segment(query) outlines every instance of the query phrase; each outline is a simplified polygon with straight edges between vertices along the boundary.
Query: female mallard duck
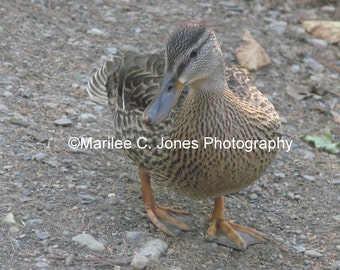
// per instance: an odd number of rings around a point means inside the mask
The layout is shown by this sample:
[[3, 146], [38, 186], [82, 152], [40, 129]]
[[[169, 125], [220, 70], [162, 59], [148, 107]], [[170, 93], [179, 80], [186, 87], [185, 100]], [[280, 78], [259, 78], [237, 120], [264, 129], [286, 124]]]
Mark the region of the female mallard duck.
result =
[[[251, 79], [241, 69], [225, 67], [221, 48], [213, 31], [200, 24], [188, 24], [178, 28], [169, 38], [164, 54], [141, 55], [127, 51], [122, 59], [115, 57], [113, 61], [107, 61], [104, 66], [93, 75], [87, 87], [87, 91], [93, 100], [100, 103], [108, 103], [114, 114], [114, 132], [116, 139], [132, 141], [132, 147], [125, 150], [127, 154], [139, 167], [143, 199], [148, 216], [154, 225], [170, 236], [177, 230], [190, 230], [189, 226], [176, 219], [173, 214], [185, 213], [156, 205], [150, 182], [151, 177], [177, 192], [198, 199], [215, 198], [213, 211], [211, 219], [212, 223], [207, 232], [207, 239], [244, 250], [249, 244], [259, 243], [265, 240], [263, 235], [251, 229], [233, 223], [225, 219], [223, 196], [239, 190], [251, 184], [260, 177], [278, 152], [254, 149], [250, 152], [243, 149], [220, 149], [220, 143], [206, 144], [212, 140], [275, 140], [280, 128], [279, 117], [273, 106], [268, 100], [256, 87]], [[167, 145], [160, 145], [166, 140]]]

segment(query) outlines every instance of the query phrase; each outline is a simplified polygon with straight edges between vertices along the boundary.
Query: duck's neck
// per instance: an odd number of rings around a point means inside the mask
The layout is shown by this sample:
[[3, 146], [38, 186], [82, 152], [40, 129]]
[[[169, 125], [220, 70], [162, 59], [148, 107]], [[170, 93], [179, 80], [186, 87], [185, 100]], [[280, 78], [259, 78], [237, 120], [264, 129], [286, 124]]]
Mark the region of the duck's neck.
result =
[[224, 64], [221, 63], [219, 67], [212, 73], [208, 77], [197, 81], [191, 84], [192, 91], [191, 91], [194, 98], [196, 97], [200, 97], [201, 95], [208, 96], [219, 96], [219, 93], [223, 93], [225, 90], [227, 84], [226, 82], [225, 69]]

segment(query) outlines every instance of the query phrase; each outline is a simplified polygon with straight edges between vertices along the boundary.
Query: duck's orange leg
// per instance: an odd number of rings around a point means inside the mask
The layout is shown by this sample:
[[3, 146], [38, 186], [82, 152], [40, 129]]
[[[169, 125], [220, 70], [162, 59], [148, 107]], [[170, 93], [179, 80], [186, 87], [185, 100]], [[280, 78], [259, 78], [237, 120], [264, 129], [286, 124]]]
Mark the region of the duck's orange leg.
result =
[[149, 218], [154, 225], [165, 233], [170, 236], [175, 236], [180, 231], [188, 231], [192, 229], [186, 224], [179, 221], [170, 214], [185, 214], [185, 211], [171, 209], [160, 206], [157, 205], [153, 194], [151, 186], [150, 177], [143, 169], [139, 168], [139, 172], [141, 180], [142, 196], [146, 211]]
[[232, 247], [236, 249], [245, 250], [248, 245], [261, 243], [265, 241], [263, 234], [254, 230], [234, 223], [229, 221], [225, 218], [224, 211], [224, 204], [223, 197], [216, 197], [214, 203], [214, 208], [213, 213], [211, 219], [212, 223], [208, 229], [206, 236], [207, 240], [219, 243], [220, 244]]

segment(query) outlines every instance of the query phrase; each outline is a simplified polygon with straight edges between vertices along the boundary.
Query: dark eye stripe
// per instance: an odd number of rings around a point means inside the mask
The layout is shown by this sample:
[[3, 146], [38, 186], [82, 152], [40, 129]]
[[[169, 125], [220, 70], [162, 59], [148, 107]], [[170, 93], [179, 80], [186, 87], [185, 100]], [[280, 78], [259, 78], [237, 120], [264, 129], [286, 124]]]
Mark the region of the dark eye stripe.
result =
[[196, 49], [192, 50], [190, 54], [190, 58], [195, 58], [197, 56], [198, 50], [199, 49]]
[[200, 44], [200, 46], [192, 50], [189, 57], [191, 58], [195, 58], [198, 54], [198, 53], [201, 48], [202, 47], [203, 47], [206, 42], [210, 39], [211, 35], [209, 34], [205, 40]]
[[[192, 50], [190, 54], [186, 56], [186, 59], [182, 62], [181, 62], [177, 68], [177, 76], [180, 77], [183, 72], [185, 68], [191, 60], [192, 59], [194, 59], [194, 57], [191, 57], [191, 54], [195, 51], [196, 51], [196, 55], [195, 58], [198, 55], [199, 51], [206, 43], [211, 37], [211, 33], [209, 33], [205, 40], [200, 44], [200, 46]], [[182, 47], [181, 49], [182, 49], [181, 53], [184, 53], [185, 49], [185, 48]], [[176, 62], [173, 59], [171, 60], [174, 62]], [[171, 62], [170, 65], [171, 67]]]

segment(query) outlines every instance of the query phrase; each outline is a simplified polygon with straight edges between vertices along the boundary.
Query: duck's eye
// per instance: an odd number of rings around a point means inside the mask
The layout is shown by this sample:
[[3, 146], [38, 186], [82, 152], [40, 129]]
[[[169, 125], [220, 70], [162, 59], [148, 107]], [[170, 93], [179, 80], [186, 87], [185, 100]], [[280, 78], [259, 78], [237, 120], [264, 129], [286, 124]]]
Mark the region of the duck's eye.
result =
[[193, 50], [192, 50], [190, 54], [190, 58], [195, 58], [197, 56], [198, 52], [198, 51], [199, 50], [195, 49]]

